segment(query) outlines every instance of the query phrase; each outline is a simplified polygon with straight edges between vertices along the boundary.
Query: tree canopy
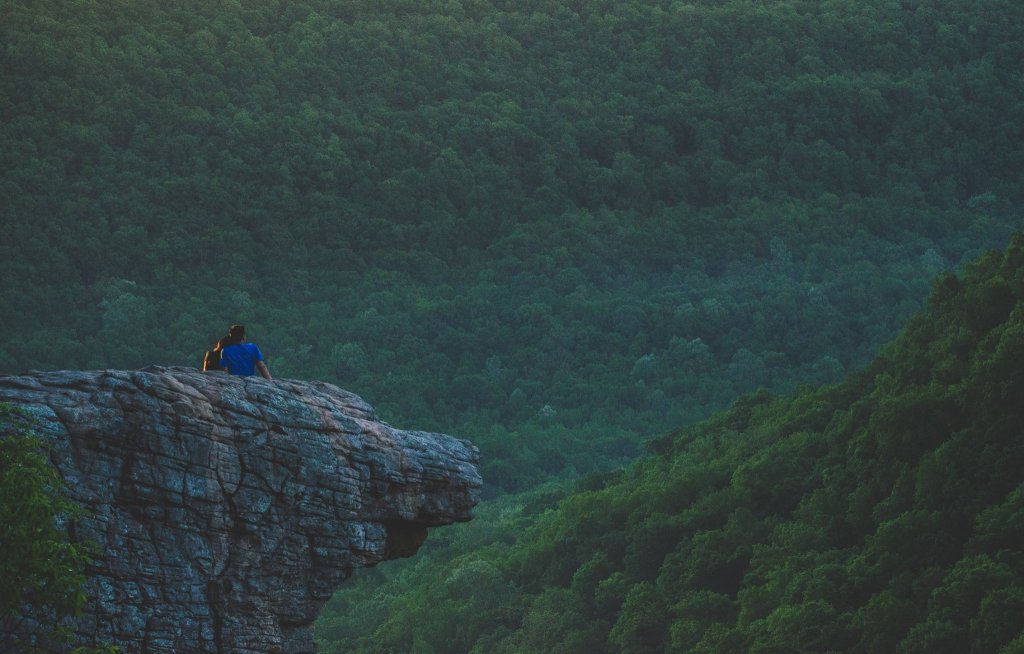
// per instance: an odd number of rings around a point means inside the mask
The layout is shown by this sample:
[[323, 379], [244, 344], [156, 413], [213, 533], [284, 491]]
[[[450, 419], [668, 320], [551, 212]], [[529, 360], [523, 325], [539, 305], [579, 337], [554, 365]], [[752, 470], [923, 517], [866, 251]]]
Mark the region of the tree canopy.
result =
[[1024, 8], [1009, 0], [845, 3], [808, 0], [601, 3], [306, 0], [202, 3], [0, 2], [0, 231], [0, 370], [139, 367], [153, 363], [194, 365], [230, 323], [246, 322], [278, 375], [324, 379], [361, 393], [390, 419], [475, 437], [486, 452], [485, 476], [494, 490], [520, 490], [546, 478], [607, 468], [635, 455], [644, 436], [709, 416], [746, 391], [833, 380], [865, 363], [922, 303], [932, 276], [1002, 244], [1020, 223], [1024, 83], [1019, 76]]
[[[971, 452], [946, 429], [990, 422], [1012, 386], [1012, 336], [976, 343], [973, 336], [1003, 328], [1017, 292], [1010, 278], [965, 284], [943, 276], [929, 315], [963, 327], [960, 335], [935, 332], [944, 353], [989, 352], [1006, 387], [976, 386], [975, 362], [908, 345], [933, 327], [917, 322], [886, 355], [910, 357], [858, 373], [921, 307], [934, 278], [1005, 244], [1021, 224], [1024, 4], [1010, 0], [599, 0], [259, 0], [208, 2], [0, 0], [0, 370], [195, 365], [230, 323], [245, 323], [276, 375], [326, 380], [360, 393], [390, 421], [471, 437], [483, 450], [488, 517], [457, 538], [497, 544], [443, 580], [424, 567], [401, 570], [432, 581], [394, 606], [375, 590], [329, 645], [426, 651], [442, 642], [464, 649], [801, 651], [830, 642], [861, 651], [1021, 648], [1002, 616], [1019, 613], [1018, 564], [1002, 547], [1015, 514], [1013, 497], [975, 499], [989, 523], [948, 520], [935, 499], [959, 487], [998, 494], [978, 466], [1015, 460], [996, 445]], [[845, 379], [830, 390], [751, 395], [711, 422], [654, 443], [660, 453], [625, 473], [610, 473], [639, 455], [650, 436], [706, 419], [757, 388], [782, 393]], [[889, 465], [859, 487], [836, 462], [843, 455], [857, 471], [874, 455]], [[452, 618], [409, 638], [427, 606]], [[848, 559], [843, 543], [861, 534], [864, 558]], [[551, 514], [571, 479], [595, 472]], [[911, 547], [923, 555], [906, 574], [895, 572]], [[962, 389], [980, 403], [968, 413], [953, 397]], [[871, 634], [867, 627], [884, 614], [904, 617]], [[700, 546], [676, 550], [684, 534]], [[942, 314], [945, 297], [962, 313]]]
[[1020, 552], [1024, 498], [1024, 450], [1021, 446], [1024, 339], [1024, 234], [1018, 234], [1007, 251], [989, 254], [968, 268], [964, 277], [944, 276], [936, 282], [930, 303], [870, 365], [839, 383], [778, 396], [763, 391], [742, 397], [727, 411], [651, 442], [651, 454], [623, 471], [584, 478], [573, 489], [551, 488], [495, 501], [471, 526], [433, 536], [422, 561], [337, 593], [317, 628], [324, 652], [604, 652], [791, 653], [832, 651], [873, 653], [950, 652], [1018, 652], [1024, 640], [1019, 614], [1024, 608], [1024, 559]]

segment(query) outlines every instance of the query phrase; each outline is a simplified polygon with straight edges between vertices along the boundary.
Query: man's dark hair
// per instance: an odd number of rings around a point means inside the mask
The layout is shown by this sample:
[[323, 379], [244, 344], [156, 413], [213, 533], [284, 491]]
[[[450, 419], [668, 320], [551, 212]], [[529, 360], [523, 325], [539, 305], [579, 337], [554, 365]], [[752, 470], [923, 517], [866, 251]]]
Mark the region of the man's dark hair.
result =
[[232, 325], [229, 329], [228, 335], [223, 339], [225, 342], [224, 346], [240, 344], [245, 337], [245, 325]]

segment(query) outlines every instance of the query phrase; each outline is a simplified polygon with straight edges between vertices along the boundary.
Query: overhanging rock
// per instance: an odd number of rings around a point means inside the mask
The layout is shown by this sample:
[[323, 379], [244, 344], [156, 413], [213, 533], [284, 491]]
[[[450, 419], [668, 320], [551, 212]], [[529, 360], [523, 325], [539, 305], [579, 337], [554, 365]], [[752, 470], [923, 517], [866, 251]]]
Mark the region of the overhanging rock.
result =
[[224, 654], [302, 653], [313, 651], [312, 623], [323, 604], [354, 569], [416, 552], [428, 528], [468, 520], [479, 497], [478, 450], [468, 442], [439, 434], [399, 430], [377, 420], [371, 407], [358, 397], [326, 383], [240, 378], [182, 368], [151, 367], [140, 371], [52, 372], [0, 377], [0, 401], [22, 406], [35, 417], [35, 430], [53, 445], [53, 461], [69, 487], [71, 498], [86, 507], [89, 515], [74, 526], [77, 537], [94, 541], [101, 547], [86, 589], [90, 597], [85, 615], [74, 624], [75, 644], [112, 643], [124, 653], [214, 652]]

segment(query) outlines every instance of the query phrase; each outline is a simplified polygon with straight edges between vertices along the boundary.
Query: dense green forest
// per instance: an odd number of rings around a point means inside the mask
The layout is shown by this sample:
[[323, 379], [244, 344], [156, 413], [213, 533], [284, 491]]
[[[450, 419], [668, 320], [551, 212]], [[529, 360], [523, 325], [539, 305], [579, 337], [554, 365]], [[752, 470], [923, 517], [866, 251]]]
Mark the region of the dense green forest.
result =
[[1024, 409], [1024, 234], [1017, 235], [1008, 251], [989, 254], [968, 268], [964, 280], [948, 275], [937, 280], [930, 304], [869, 366], [835, 385], [807, 387], [789, 396], [750, 393], [718, 416], [651, 441], [652, 454], [622, 472], [587, 477], [561, 498], [559, 489], [541, 490], [491, 503], [473, 525], [432, 535], [423, 558], [386, 580], [363, 580], [336, 595], [318, 626], [323, 652], [511, 652], [666, 652], [776, 654], [809, 652], [1015, 654], [1024, 651], [1024, 443], [1021, 439]]
[[[0, 0], [0, 370], [194, 365], [230, 323], [245, 322], [275, 375], [326, 380], [358, 392], [395, 425], [456, 433], [480, 445], [489, 498], [472, 524], [433, 533], [418, 558], [361, 573], [331, 603], [318, 628], [324, 652], [952, 652], [1015, 654], [1024, 651], [1021, 480], [1022, 242], [948, 277], [1022, 228], [1024, 4], [1014, 0], [416, 0], [137, 0]], [[920, 309], [937, 276], [931, 306], [885, 347]]]
[[1024, 110], [1024, 6], [1014, 0], [718, 1], [270, 0], [207, 2], [0, 0], [0, 370], [194, 365], [230, 322], [246, 322], [276, 375], [333, 381], [364, 396], [391, 422], [469, 436], [483, 448], [489, 493], [526, 489], [545, 480], [615, 467], [635, 456], [648, 436], [707, 417], [747, 391], [833, 381], [863, 365], [924, 301], [931, 277], [1001, 245], [1020, 224]]

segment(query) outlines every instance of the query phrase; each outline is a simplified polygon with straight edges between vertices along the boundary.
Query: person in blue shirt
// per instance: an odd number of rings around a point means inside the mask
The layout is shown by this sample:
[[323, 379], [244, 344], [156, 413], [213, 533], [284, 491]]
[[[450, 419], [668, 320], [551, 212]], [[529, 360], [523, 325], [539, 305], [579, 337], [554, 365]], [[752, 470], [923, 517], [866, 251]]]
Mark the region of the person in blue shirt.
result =
[[272, 379], [270, 373], [264, 361], [263, 356], [256, 344], [247, 342], [244, 325], [232, 325], [229, 330], [226, 343], [221, 350], [220, 364], [230, 374], [238, 376], [253, 376], [258, 371], [261, 376], [268, 380]]

